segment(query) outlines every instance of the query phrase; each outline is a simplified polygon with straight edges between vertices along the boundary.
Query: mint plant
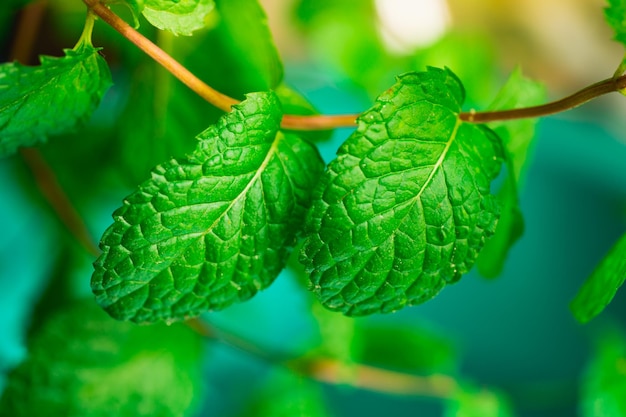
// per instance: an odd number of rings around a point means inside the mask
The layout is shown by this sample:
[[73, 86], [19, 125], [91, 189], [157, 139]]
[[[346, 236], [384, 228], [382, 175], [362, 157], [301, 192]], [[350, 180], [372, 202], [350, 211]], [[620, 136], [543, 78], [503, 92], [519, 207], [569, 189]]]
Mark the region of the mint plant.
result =
[[[443, 400], [448, 415], [513, 415], [515, 407], [498, 389], [482, 389], [459, 372], [450, 344], [425, 330], [360, 326], [351, 318], [392, 312], [429, 301], [475, 267], [487, 279], [500, 275], [511, 247], [523, 236], [524, 222], [518, 194], [526, 172], [538, 117], [563, 112], [610, 92], [626, 93], [626, 65], [624, 59], [612, 76], [559, 100], [545, 103], [545, 88], [516, 69], [485, 111], [463, 110], [469, 89], [451, 68], [408, 68], [360, 114], [323, 115], [284, 81], [285, 72], [262, 7], [256, 0], [83, 0], [88, 11], [78, 43], [61, 58], [42, 56], [37, 66], [8, 62], [0, 65], [0, 156], [11, 158], [18, 154], [43, 176], [55, 174], [31, 147], [79, 135], [91, 154], [115, 151], [116, 173], [93, 174], [134, 180], [132, 186], [95, 249], [82, 220], [61, 188], [47, 182], [39, 185], [75, 240], [94, 258], [89, 299], [49, 292], [42, 305], [53, 317], [34, 326], [29, 358], [10, 374], [0, 405], [0, 415], [103, 415], [115, 414], [192, 415], [202, 408], [199, 347], [202, 338], [233, 344], [269, 363], [276, 373], [241, 415], [281, 415], [302, 408], [302, 415], [328, 415], [318, 381]], [[318, 326], [322, 342], [306, 356], [278, 357], [209, 325], [204, 315], [248, 300], [272, 285], [285, 267], [306, 278], [305, 288], [316, 297], [309, 313]], [[624, 337], [616, 330], [602, 340], [583, 388], [583, 415], [595, 415], [594, 402], [611, 404], [605, 416], [621, 415], [626, 395], [604, 379], [620, 377], [614, 361], [626, 358]], [[589, 278], [570, 305], [575, 319], [584, 323], [602, 313], [626, 278], [626, 243], [622, 237]], [[610, 0], [605, 13], [617, 41], [626, 46], [626, 1]], [[105, 106], [111, 86], [130, 103], [98, 129], [90, 126]], [[354, 128], [326, 165], [317, 147], [333, 128]], [[299, 12], [304, 15], [347, 6], [348, 2], [299, 1]], [[93, 40], [102, 24], [104, 43], [122, 42], [109, 28], [126, 38], [118, 51], [121, 65]], [[28, 2], [10, 1], [0, 19]], [[157, 382], [137, 385], [127, 382], [151, 374]], [[115, 76], [119, 64], [131, 81]], [[62, 346], [66, 337], [73, 341], [66, 350]], [[385, 62], [381, 53], [374, 62]]]

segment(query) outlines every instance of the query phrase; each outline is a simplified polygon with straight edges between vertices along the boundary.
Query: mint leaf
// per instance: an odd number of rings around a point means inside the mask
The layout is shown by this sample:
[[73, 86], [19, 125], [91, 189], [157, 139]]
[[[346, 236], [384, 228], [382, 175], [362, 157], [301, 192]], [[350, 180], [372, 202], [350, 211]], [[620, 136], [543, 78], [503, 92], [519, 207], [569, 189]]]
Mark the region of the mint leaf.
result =
[[0, 402], [0, 415], [17, 417], [36, 416], [60, 417], [131, 416], [147, 415], [163, 417], [193, 415], [201, 382], [200, 365], [202, 350], [201, 338], [184, 325], [141, 327], [112, 320], [91, 300], [74, 304], [50, 318], [34, 336], [30, 344], [28, 359], [10, 374], [4, 394]]
[[[143, 5], [142, 12], [144, 16], [151, 24], [160, 29], [169, 31], [177, 35], [191, 36], [193, 31], [201, 29], [205, 27], [207, 17], [213, 10], [215, 6], [213, 0], [144, 0]], [[136, 3], [133, 3], [133, 7], [137, 9]]]
[[576, 319], [582, 323], [588, 322], [603, 311], [605, 307], [609, 304], [626, 278], [626, 234], [620, 238], [620, 239], [611, 249], [595, 270], [582, 286], [573, 301], [571, 302], [570, 307]]
[[463, 86], [450, 70], [429, 68], [427, 72], [406, 74], [398, 77], [398, 82], [378, 98], [374, 106], [359, 118], [357, 129], [339, 149], [337, 158], [330, 165], [314, 195], [314, 202], [307, 220], [307, 238], [302, 254], [302, 261], [310, 275], [313, 290], [325, 306], [348, 315], [363, 315], [378, 312], [392, 312], [405, 306], [418, 304], [432, 298], [448, 283], [453, 283], [471, 268], [486, 239], [494, 233], [498, 212], [497, 201], [489, 194], [491, 181], [497, 176], [503, 160], [500, 141], [491, 130], [481, 126], [461, 122], [458, 116], [464, 97]]
[[309, 204], [311, 191], [324, 166], [316, 149], [296, 136], [278, 131], [282, 115], [276, 95], [272, 93], [254, 93], [200, 135], [197, 149], [186, 158], [174, 159], [155, 168], [150, 179], [124, 200], [123, 206], [114, 213], [115, 223], [106, 230], [101, 242], [102, 254], [95, 263], [92, 287], [98, 301], [114, 318], [143, 322], [180, 320], [210, 310], [217, 310], [252, 297], [256, 292], [269, 286], [284, 266]]
[[626, 415], [626, 370], [626, 340], [622, 334], [613, 329], [603, 334], [599, 340], [592, 358], [582, 379], [580, 413], [581, 417], [620, 417]]
[[104, 94], [111, 84], [110, 72], [105, 61], [99, 54], [97, 49], [84, 43], [75, 50], [65, 50], [65, 56], [60, 58], [45, 56], [40, 57], [41, 65], [33, 67], [22, 65], [18, 63], [8, 63], [0, 65], [0, 157], [15, 153], [19, 146], [32, 146], [45, 141], [48, 136], [61, 134], [72, 130], [77, 124], [85, 122], [95, 110]]
[[626, 46], [626, 0], [608, 0], [608, 6], [605, 10], [605, 19], [615, 32], [614, 39], [622, 44]]
[[[477, 266], [480, 273], [487, 278], [495, 278], [501, 273], [510, 248], [522, 236], [524, 228], [523, 219], [518, 200], [518, 190], [522, 184], [530, 153], [534, 142], [537, 119], [523, 119], [521, 120], [489, 123], [489, 127], [493, 129], [503, 141], [507, 157], [506, 160], [508, 171], [503, 185], [496, 195], [501, 202], [502, 208], [501, 215], [495, 234], [485, 245], [477, 261]], [[542, 103], [546, 96], [545, 89], [542, 84], [524, 77], [519, 67], [511, 75], [507, 82], [498, 94], [489, 108], [491, 111], [533, 106]]]

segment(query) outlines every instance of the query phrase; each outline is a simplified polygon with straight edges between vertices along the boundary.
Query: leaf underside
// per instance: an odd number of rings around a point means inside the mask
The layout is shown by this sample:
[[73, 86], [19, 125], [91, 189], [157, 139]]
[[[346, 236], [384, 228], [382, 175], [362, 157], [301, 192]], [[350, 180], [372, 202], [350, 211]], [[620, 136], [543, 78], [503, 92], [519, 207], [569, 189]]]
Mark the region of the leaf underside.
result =
[[125, 199], [123, 206], [114, 213], [114, 223], [105, 233], [101, 242], [102, 254], [95, 264], [92, 287], [98, 302], [115, 318], [143, 322], [180, 320], [211, 310], [221, 309], [235, 302], [246, 300], [269, 285], [284, 266], [309, 204], [311, 191], [324, 166], [315, 148], [293, 135], [277, 131], [282, 116], [276, 95], [272, 93], [254, 93], [200, 135], [197, 149], [186, 158], [172, 160], [156, 168], [151, 179], [140, 185], [138, 190]]
[[490, 183], [498, 175], [502, 162], [502, 149], [499, 140], [489, 128], [461, 122], [458, 116], [464, 96], [462, 84], [449, 70], [429, 68], [427, 72], [406, 74], [398, 78], [398, 82], [378, 98], [374, 106], [359, 118], [357, 129], [339, 149], [337, 159], [331, 162], [314, 195], [314, 202], [307, 219], [307, 239], [300, 258], [310, 274], [312, 289], [327, 308], [349, 315], [363, 315], [378, 312], [393, 312], [405, 306], [419, 304], [435, 296], [445, 285], [456, 281], [471, 268], [486, 239], [494, 232], [498, 215], [498, 203], [490, 193]]
[[573, 301], [571, 302], [570, 307], [576, 319], [582, 323], [586, 323], [602, 312], [607, 305], [611, 302], [617, 291], [623, 284], [626, 278], [626, 235], [624, 235], [613, 247], [591, 275], [582, 286]]
[[204, 28], [206, 25], [206, 18], [213, 10], [215, 6], [213, 0], [144, 0], [142, 12], [145, 18], [154, 26], [160, 29], [169, 31], [176, 35], [180, 35], [191, 36], [194, 31]]
[[35, 145], [46, 140], [48, 136], [66, 133], [74, 129], [77, 124], [84, 122], [90, 117], [111, 84], [110, 70], [96, 48], [84, 44], [75, 50], [65, 50], [65, 56], [60, 58], [45, 56], [40, 57], [40, 66], [25, 66], [18, 63], [8, 63], [0, 65], [0, 157], [15, 153], [18, 147]]

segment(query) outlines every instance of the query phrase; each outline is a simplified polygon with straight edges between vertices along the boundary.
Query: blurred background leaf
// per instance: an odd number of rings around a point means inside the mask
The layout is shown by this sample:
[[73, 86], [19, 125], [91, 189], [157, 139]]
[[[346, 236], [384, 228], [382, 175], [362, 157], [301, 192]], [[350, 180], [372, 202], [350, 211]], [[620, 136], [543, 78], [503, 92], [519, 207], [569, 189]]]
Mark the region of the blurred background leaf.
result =
[[270, 374], [262, 387], [254, 393], [245, 410], [239, 417], [330, 417], [331, 415], [325, 407], [325, 399], [319, 384], [285, 371], [277, 371]]
[[594, 353], [582, 380], [582, 398], [580, 411], [582, 417], [616, 417], [626, 415], [626, 367], [626, 340], [621, 330], [614, 328], [606, 329], [597, 339]]
[[66, 307], [47, 321], [32, 339], [29, 358], [11, 373], [0, 404], [0, 414], [15, 416], [47, 415], [52, 416], [134, 416], [138, 415], [171, 416], [192, 415], [196, 397], [200, 391], [200, 372], [201, 344], [198, 335], [184, 325], [140, 327], [112, 320], [91, 299]]

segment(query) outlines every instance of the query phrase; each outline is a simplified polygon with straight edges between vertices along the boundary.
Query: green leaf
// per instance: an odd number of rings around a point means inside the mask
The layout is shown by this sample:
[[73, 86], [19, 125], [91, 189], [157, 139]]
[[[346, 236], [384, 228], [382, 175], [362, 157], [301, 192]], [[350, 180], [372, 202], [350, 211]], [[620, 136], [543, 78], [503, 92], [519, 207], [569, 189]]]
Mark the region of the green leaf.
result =
[[592, 359], [582, 380], [580, 409], [582, 417], [620, 417], [626, 415], [626, 370], [626, 341], [623, 335], [616, 331], [612, 330], [603, 335], [600, 339]]
[[608, 0], [608, 6], [605, 10], [605, 19], [615, 32], [614, 39], [622, 44], [626, 46], [626, 0]]
[[595, 270], [582, 286], [573, 301], [571, 302], [570, 307], [576, 319], [582, 323], [588, 322], [603, 311], [605, 307], [609, 304], [626, 278], [626, 234], [619, 239]]
[[75, 50], [65, 50], [65, 56], [60, 58], [44, 56], [40, 57], [41, 65], [33, 67], [25, 66], [18, 63], [8, 63], [0, 65], [0, 157], [14, 153], [20, 146], [32, 146], [45, 141], [48, 136], [61, 134], [73, 130], [77, 124], [85, 122], [95, 110], [104, 94], [111, 84], [111, 76], [106, 62], [99, 54], [97, 49], [83, 43]]
[[518, 239], [522, 237], [524, 230], [524, 219], [519, 204], [517, 187], [510, 176], [500, 190], [496, 193], [496, 197], [501, 201], [501, 213], [495, 233], [485, 244], [476, 262], [478, 271], [483, 277], [492, 279], [498, 277], [501, 273], [504, 267], [509, 251]]
[[483, 388], [479, 388], [466, 384], [462, 384], [455, 393], [453, 398], [447, 402], [444, 417], [511, 417], [514, 415], [511, 406], [506, 398], [501, 394], [497, 392]]
[[[521, 120], [489, 123], [489, 127], [493, 129], [502, 140], [506, 151], [508, 171], [503, 185], [496, 195], [501, 202], [502, 206], [501, 216], [495, 234], [485, 245], [477, 261], [477, 266], [480, 273], [487, 278], [495, 278], [502, 272], [509, 250], [513, 245], [523, 234], [524, 226], [522, 214], [519, 207], [518, 192], [523, 180], [530, 155], [534, 142], [537, 119], [523, 119]], [[491, 104], [489, 110], [493, 111], [533, 106], [542, 103], [547, 95], [542, 84], [524, 77], [520, 68], [517, 68]]]
[[319, 303], [315, 303], [311, 306], [312, 314], [317, 323], [319, 332], [319, 345], [315, 351], [316, 355], [320, 357], [336, 359], [341, 363], [349, 366], [353, 361], [352, 348], [351, 344], [355, 333], [355, 319], [343, 316], [337, 317], [337, 315], [324, 308]]
[[330, 165], [314, 195], [314, 203], [307, 219], [307, 238], [302, 254], [302, 261], [310, 274], [312, 289], [327, 308], [349, 315], [363, 315], [378, 312], [393, 312], [405, 306], [418, 304], [432, 298], [448, 283], [453, 283], [471, 268], [486, 239], [494, 233], [498, 214], [497, 200], [489, 194], [491, 181], [498, 175], [502, 161], [501, 142], [490, 129], [460, 121], [458, 116], [465, 95], [461, 83], [449, 70], [429, 68], [427, 72], [406, 74], [398, 77], [398, 82], [378, 98], [374, 106], [359, 118], [357, 129], [339, 149], [337, 158]]
[[[489, 127], [494, 130], [503, 141], [512, 169], [512, 173], [516, 183], [522, 182], [525, 171], [534, 143], [536, 125], [538, 120], [534, 119], [523, 119], [511, 121], [495, 122], [490, 123]], [[519, 66], [511, 75], [489, 107], [490, 111], [502, 110], [533, 106], [543, 103], [546, 98], [546, 91], [542, 83], [535, 81], [524, 76]]]
[[311, 191], [323, 169], [323, 164], [316, 149], [296, 136], [278, 131], [282, 115], [276, 95], [272, 93], [254, 93], [200, 135], [197, 149], [185, 159], [174, 159], [155, 168], [150, 179], [124, 200], [123, 206], [114, 213], [115, 222], [106, 231], [101, 242], [102, 254], [95, 264], [92, 287], [98, 301], [114, 318], [143, 322], [180, 320], [210, 310], [217, 310], [252, 297], [256, 292], [269, 286], [284, 266], [309, 204]]
[[[208, 15], [212, 12], [215, 6], [213, 0], [144, 0], [143, 5], [142, 12], [144, 16], [151, 24], [160, 29], [169, 31], [177, 35], [191, 36], [193, 31], [205, 28]], [[136, 9], [138, 6], [132, 5]]]
[[449, 339], [430, 329], [413, 326], [407, 326], [358, 322], [355, 328], [351, 346], [351, 357], [353, 361], [396, 371], [420, 374], [431, 374], [439, 372], [453, 372], [457, 366], [457, 357], [455, 348]]
[[163, 417], [193, 415], [199, 392], [201, 377], [199, 372], [202, 346], [200, 337], [184, 325], [141, 327], [112, 320], [90, 300], [74, 304], [50, 318], [33, 338], [28, 359], [10, 374], [4, 394], [0, 402], [0, 415], [18, 417], [44, 416], [55, 417], [137, 416], [144, 415]]

